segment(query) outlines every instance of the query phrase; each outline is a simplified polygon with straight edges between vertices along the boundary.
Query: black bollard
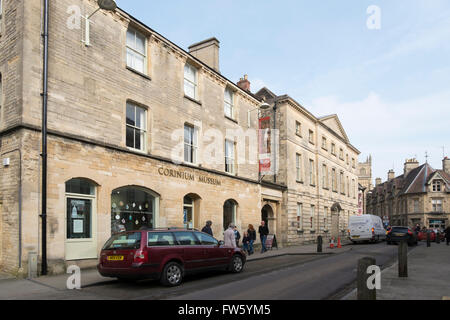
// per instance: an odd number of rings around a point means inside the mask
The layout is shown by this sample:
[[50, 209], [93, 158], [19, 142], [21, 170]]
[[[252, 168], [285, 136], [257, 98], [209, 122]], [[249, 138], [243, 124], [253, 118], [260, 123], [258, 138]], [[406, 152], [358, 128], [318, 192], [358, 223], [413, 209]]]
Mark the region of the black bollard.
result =
[[376, 300], [376, 289], [369, 289], [367, 283], [368, 279], [371, 275], [367, 273], [368, 267], [376, 265], [376, 260], [370, 257], [366, 257], [358, 260], [357, 275], [357, 300]]
[[317, 241], [317, 251], [318, 253], [322, 253], [322, 249], [323, 241], [322, 236], [318, 236]]
[[440, 244], [440, 234], [438, 231], [436, 234], [436, 243], [439, 244]]
[[429, 232], [427, 232], [427, 247], [431, 247], [431, 236]]
[[399, 243], [398, 256], [398, 267], [399, 277], [402, 278], [407, 278], [408, 276], [407, 257], [408, 251], [408, 247], [407, 242], [408, 241], [404, 240]]

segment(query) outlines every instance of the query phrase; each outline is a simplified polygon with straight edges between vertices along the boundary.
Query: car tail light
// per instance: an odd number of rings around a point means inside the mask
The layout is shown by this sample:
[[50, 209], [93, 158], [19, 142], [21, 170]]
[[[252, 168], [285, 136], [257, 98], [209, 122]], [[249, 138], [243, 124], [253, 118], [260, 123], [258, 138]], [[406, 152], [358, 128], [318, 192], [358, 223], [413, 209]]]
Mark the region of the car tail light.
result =
[[375, 230], [376, 229], [372, 228], [372, 234], [376, 233], [375, 232]]
[[137, 250], [134, 255], [134, 262], [137, 263], [143, 262], [147, 262], [147, 254], [145, 250]]
[[408, 234], [411, 235], [412, 235], [412, 232], [409, 230], [408, 229]]

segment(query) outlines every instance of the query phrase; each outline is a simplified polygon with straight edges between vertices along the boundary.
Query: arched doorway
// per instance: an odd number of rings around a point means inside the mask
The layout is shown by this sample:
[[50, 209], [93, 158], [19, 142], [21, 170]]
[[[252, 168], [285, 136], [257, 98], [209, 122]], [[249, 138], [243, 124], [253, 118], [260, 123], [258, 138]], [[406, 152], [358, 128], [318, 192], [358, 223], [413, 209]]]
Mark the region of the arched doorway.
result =
[[271, 225], [271, 221], [273, 221], [274, 217], [274, 213], [272, 207], [268, 204], [264, 206], [261, 211], [261, 221], [264, 221], [266, 226], [269, 228], [269, 232], [273, 234], [275, 230], [272, 229], [276, 226]]
[[195, 194], [187, 194], [183, 199], [183, 226], [188, 229], [199, 228], [200, 224], [199, 220], [200, 218], [200, 202], [201, 198]]
[[93, 259], [97, 257], [97, 184], [89, 179], [83, 178], [75, 178], [65, 182], [66, 224], [65, 249], [65, 260]]
[[237, 218], [237, 203], [235, 200], [229, 199], [224, 203], [223, 210], [223, 227], [225, 231], [231, 223], [236, 224]]
[[159, 195], [152, 191], [141, 187], [128, 186], [113, 190], [111, 197], [111, 230], [112, 234], [118, 233], [124, 231], [137, 230], [144, 227], [147, 228], [157, 228], [159, 208]]
[[340, 213], [342, 210], [342, 208], [339, 203], [335, 203], [331, 208], [331, 237], [337, 238], [338, 237], [339, 237], [340, 217]]

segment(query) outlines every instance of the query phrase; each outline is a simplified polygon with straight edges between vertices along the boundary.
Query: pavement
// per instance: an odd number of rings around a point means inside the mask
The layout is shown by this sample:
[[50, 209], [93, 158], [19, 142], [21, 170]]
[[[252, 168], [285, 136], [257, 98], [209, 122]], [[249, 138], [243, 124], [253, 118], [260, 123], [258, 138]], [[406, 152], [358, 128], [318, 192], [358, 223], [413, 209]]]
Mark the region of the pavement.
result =
[[[67, 291], [67, 281], [70, 275], [66, 274], [44, 276], [33, 279], [16, 279], [9, 275], [0, 273], [0, 300], [4, 300], [20, 298], [25, 299], [32, 299], [43, 293], [50, 295], [54, 294], [57, 298], [62, 292]], [[341, 249], [335, 248], [330, 250], [329, 245], [325, 241], [322, 253], [317, 253], [317, 244], [312, 244], [269, 250], [263, 254], [256, 250], [254, 254], [247, 257], [247, 261], [253, 261], [291, 255], [329, 255], [343, 253], [351, 249], [348, 241], [343, 241]], [[96, 269], [81, 269], [81, 288], [85, 288], [116, 281], [116, 279], [103, 277], [98, 273]]]
[[[377, 290], [377, 300], [450, 300], [450, 247], [443, 243], [440, 244], [432, 243], [430, 248], [427, 248], [426, 243], [422, 242], [413, 250], [411, 250], [408, 256], [408, 278], [398, 278], [398, 264], [397, 262], [382, 271], [381, 276], [381, 290]], [[356, 300], [356, 289], [343, 298], [343, 300]]]

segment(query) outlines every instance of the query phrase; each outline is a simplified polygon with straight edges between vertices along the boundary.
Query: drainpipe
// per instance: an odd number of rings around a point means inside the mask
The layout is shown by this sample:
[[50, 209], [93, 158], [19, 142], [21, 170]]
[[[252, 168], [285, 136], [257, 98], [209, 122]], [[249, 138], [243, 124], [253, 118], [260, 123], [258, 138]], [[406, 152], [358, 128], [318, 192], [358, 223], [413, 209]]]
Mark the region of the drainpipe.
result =
[[48, 35], [49, 13], [49, 0], [44, 0], [44, 18], [43, 35], [42, 33], [44, 47], [43, 66], [43, 82], [42, 105], [42, 178], [42, 209], [41, 213], [42, 223], [42, 238], [41, 275], [47, 275], [47, 113], [48, 91]]

